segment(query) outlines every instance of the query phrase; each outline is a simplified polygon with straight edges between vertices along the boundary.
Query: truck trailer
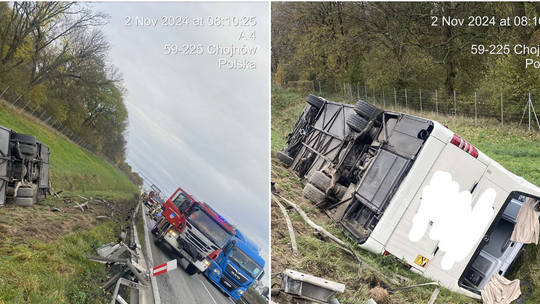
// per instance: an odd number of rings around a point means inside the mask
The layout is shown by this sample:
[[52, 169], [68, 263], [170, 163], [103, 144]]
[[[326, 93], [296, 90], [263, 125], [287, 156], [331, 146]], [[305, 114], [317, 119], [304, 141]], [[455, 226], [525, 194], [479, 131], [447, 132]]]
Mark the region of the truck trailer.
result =
[[249, 287], [251, 287], [256, 280], [260, 280], [264, 275], [265, 260], [260, 255], [260, 247], [239, 230], [235, 229], [236, 234], [229, 242], [232, 246], [231, 250], [223, 250], [216, 259], [211, 262], [209, 267], [203, 274], [208, 278], [224, 292], [235, 300], [239, 300]]
[[178, 188], [175, 192], [164, 204], [162, 208], [162, 214], [151, 231], [155, 236], [155, 244], [159, 246], [163, 244], [168, 244], [171, 249], [179, 256], [186, 259], [189, 263], [186, 271], [189, 275], [204, 272], [208, 267], [226, 247], [230, 240], [235, 234], [234, 229], [220, 216], [215, 212], [206, 203], [198, 201], [181, 188]]
[[503, 276], [508, 273], [522, 251], [524, 244], [514, 240], [520, 212], [532, 214], [533, 222], [538, 221], [540, 188], [507, 170], [446, 127], [435, 121], [398, 112], [382, 110], [362, 100], [355, 105], [337, 103], [310, 94], [308, 102], [282, 151], [276, 156], [303, 180], [304, 195], [319, 206], [351, 236], [361, 248], [379, 254], [391, 254], [408, 264], [413, 271], [440, 281], [447, 288], [478, 299], [482, 290], [495, 274]]
[[38, 141], [34, 136], [26, 134], [18, 133], [4, 126], [0, 126], [0, 206], [7, 204], [22, 206], [30, 206], [34, 204], [45, 200], [49, 187], [49, 147]]

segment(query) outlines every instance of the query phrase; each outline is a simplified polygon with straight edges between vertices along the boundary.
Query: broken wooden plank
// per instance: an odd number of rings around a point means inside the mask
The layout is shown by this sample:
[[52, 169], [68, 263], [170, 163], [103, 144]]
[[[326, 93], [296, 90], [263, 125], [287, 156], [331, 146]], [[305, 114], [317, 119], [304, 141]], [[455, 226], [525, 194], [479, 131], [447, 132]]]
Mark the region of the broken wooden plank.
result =
[[294, 231], [291, 220], [290, 219], [285, 208], [273, 194], [271, 194], [272, 199], [277, 203], [280, 209], [286, 220], [286, 221], [290, 236], [292, 249], [294, 254], [298, 256], [298, 250]]
[[370, 270], [377, 273], [379, 276], [383, 277], [391, 283], [398, 286], [401, 286], [401, 283], [396, 280], [389, 277], [384, 274], [368, 264], [364, 261], [358, 257], [352, 248], [346, 243], [340, 239], [336, 237], [320, 226], [314, 223], [301, 208], [297, 205], [284, 198], [278, 194], [277, 196], [282, 199], [295, 209], [302, 217], [306, 222], [307, 224], [316, 229], [317, 232], [320, 233], [335, 242], [353, 256], [360, 264], [360, 265], [364, 266]]
[[342, 247], [343, 247], [350, 251], [357, 260], [360, 261], [356, 255], [349, 246], [349, 245], [344, 242], [327, 231], [327, 230], [313, 222], [301, 208], [297, 205], [291, 202], [279, 195], [277, 195], [291, 206], [299, 213], [306, 223], [312, 227], [319, 233], [330, 239], [335, 242]]

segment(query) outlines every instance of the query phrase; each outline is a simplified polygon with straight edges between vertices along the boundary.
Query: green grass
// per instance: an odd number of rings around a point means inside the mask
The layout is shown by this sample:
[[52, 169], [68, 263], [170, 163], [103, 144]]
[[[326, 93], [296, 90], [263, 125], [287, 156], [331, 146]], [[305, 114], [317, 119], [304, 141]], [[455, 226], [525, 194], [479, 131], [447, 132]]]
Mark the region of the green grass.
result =
[[141, 244], [141, 250], [143, 255], [147, 254], [146, 253], [146, 246], [144, 234], [144, 222], [143, 218], [145, 215], [143, 211], [143, 204], [141, 204], [138, 212], [136, 222], [137, 232], [140, 244]]
[[55, 131], [37, 122], [28, 119], [27, 117], [19, 115], [18, 111], [14, 111], [10, 108], [0, 103], [0, 124], [21, 133], [25, 133], [33, 135], [41, 142], [49, 146], [51, 152], [50, 157], [50, 180], [54, 189], [58, 191], [62, 189], [73, 191], [106, 190], [136, 192], [137, 187], [113, 167], [102, 159], [80, 148]]
[[94, 297], [103, 293], [98, 289], [99, 284], [98, 279], [103, 279], [107, 276], [106, 269], [103, 265], [86, 259], [86, 254], [95, 254], [95, 250], [91, 246], [97, 247], [115, 240], [119, 228], [113, 221], [92, 228], [88, 231], [74, 233], [61, 237], [57, 240], [49, 243], [34, 239], [29, 235], [27, 240], [19, 242], [4, 238], [1, 243], [0, 250], [0, 267], [2, 271], [0, 278], [0, 303], [104, 303], [103, 297]]
[[[369, 288], [366, 282], [370, 272], [364, 269], [360, 278], [356, 261], [334, 244], [322, 241], [313, 235], [312, 231], [295, 212], [289, 214], [295, 228], [300, 256], [292, 258], [289, 238], [283, 218], [278, 208], [273, 206], [272, 211], [272, 273], [283, 271], [287, 267], [340, 282], [347, 286], [345, 293], [337, 296], [341, 303], [364, 303], [369, 297]], [[540, 186], [540, 135], [536, 133], [505, 126], [504, 131], [500, 127], [499, 122], [481, 119], [475, 124], [474, 119], [463, 117], [448, 117], [438, 116], [432, 113], [407, 111], [411, 114], [439, 121], [461, 136], [487, 155], [512, 172], [523, 177], [535, 185]], [[274, 156], [275, 152], [282, 149], [286, 141], [286, 136], [292, 129], [299, 115], [306, 104], [305, 100], [308, 93], [299, 92], [273, 87], [272, 92], [272, 144], [272, 179], [283, 196], [301, 205], [313, 221], [321, 225], [330, 232], [354, 247], [354, 242], [348, 238], [341, 228], [303, 197], [302, 190], [303, 186], [299, 179], [280, 163]], [[537, 269], [540, 262], [537, 245], [529, 245], [525, 253], [516, 266], [515, 270], [509, 277], [524, 280], [529, 286], [522, 287], [522, 291], [528, 298], [524, 303], [540, 303], [540, 275]], [[400, 263], [390, 256], [385, 257], [357, 249], [357, 254], [369, 264], [385, 274], [390, 275], [396, 273], [411, 279], [405, 286], [432, 281], [403, 268]], [[427, 303], [434, 287], [422, 287], [394, 293], [391, 298], [393, 304], [418, 303]], [[443, 288], [436, 303], [471, 303], [476, 301]], [[341, 99], [336, 96], [323, 94], [324, 98], [338, 102], [354, 103], [354, 101]], [[395, 109], [401, 112], [407, 112], [402, 109]], [[282, 234], [278, 234], [275, 230], [280, 230]], [[273, 283], [279, 282], [274, 279]]]

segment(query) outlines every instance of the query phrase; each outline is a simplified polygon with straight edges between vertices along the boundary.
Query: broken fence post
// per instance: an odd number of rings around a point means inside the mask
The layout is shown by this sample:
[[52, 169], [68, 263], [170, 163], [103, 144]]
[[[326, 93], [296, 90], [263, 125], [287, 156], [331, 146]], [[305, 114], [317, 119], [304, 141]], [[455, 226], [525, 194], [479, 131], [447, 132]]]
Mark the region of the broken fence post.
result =
[[286, 220], [286, 221], [290, 236], [292, 249], [294, 254], [298, 255], [297, 243], [296, 242], [295, 235], [291, 220], [290, 219], [285, 208], [273, 194], [271, 194], [272, 199], [277, 203], [280, 209]]

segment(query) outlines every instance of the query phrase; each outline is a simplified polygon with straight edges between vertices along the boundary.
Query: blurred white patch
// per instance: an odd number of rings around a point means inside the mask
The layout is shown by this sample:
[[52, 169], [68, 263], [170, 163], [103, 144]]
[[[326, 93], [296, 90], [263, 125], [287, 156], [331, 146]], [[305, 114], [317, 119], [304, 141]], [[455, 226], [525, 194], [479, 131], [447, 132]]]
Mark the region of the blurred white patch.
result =
[[490, 187], [482, 193], [473, 209], [471, 205], [472, 195], [469, 191], [459, 192], [459, 184], [452, 180], [451, 173], [436, 171], [432, 178], [430, 184], [423, 189], [422, 200], [420, 207], [413, 219], [413, 226], [409, 234], [409, 239], [415, 243], [423, 237], [430, 222], [433, 223], [429, 235], [431, 239], [439, 241], [439, 250], [446, 252], [440, 265], [446, 270], [451, 269], [454, 263], [463, 260], [486, 230], [494, 213], [493, 206], [496, 196], [496, 191]]

